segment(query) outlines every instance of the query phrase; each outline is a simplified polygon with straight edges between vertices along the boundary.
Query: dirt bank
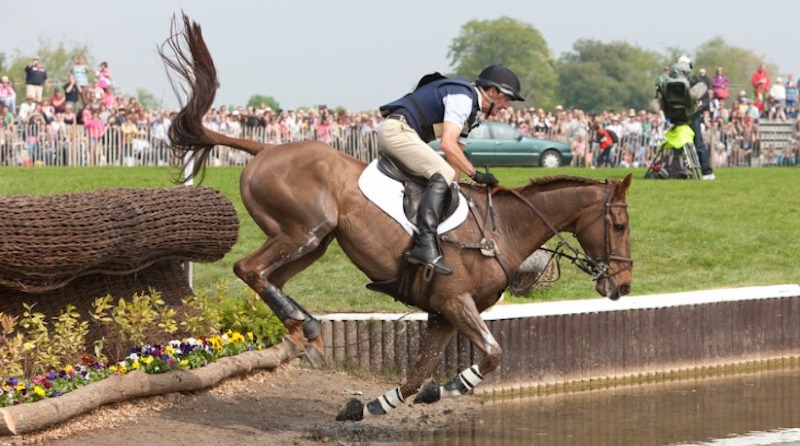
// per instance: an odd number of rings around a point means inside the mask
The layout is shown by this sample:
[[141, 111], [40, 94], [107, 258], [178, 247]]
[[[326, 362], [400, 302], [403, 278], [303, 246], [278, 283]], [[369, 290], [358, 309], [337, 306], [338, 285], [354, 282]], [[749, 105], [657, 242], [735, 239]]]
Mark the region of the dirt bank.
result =
[[455, 419], [468, 415], [479, 408], [481, 401], [478, 397], [470, 396], [429, 405], [406, 404], [388, 416], [359, 422], [336, 422], [335, 417], [340, 407], [354, 395], [366, 402], [398, 384], [383, 378], [363, 378], [340, 372], [307, 369], [296, 361], [272, 371], [263, 371], [228, 380], [214, 389], [184, 394], [173, 394], [122, 403], [104, 407], [43, 432], [0, 440], [0, 444], [42, 444], [63, 446], [98, 445], [132, 446], [169, 444], [198, 446], [244, 444], [295, 445], [343, 444], [354, 445], [410, 444], [423, 431], [434, 431]]

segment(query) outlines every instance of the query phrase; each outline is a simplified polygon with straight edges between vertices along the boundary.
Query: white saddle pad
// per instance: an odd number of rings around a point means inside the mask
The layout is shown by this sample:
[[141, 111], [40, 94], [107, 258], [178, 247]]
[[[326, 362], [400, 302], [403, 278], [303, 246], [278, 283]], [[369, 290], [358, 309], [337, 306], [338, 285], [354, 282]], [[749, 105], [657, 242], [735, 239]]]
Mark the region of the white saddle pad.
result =
[[[411, 223], [405, 215], [403, 208], [403, 200], [404, 188], [402, 183], [387, 176], [380, 172], [377, 166], [377, 160], [373, 160], [359, 177], [359, 188], [366, 197], [396, 221], [412, 236], [417, 230], [416, 226]], [[468, 204], [463, 194], [459, 192], [459, 203], [456, 211], [439, 225], [438, 233], [443, 234], [461, 225], [466, 219], [468, 212]]]

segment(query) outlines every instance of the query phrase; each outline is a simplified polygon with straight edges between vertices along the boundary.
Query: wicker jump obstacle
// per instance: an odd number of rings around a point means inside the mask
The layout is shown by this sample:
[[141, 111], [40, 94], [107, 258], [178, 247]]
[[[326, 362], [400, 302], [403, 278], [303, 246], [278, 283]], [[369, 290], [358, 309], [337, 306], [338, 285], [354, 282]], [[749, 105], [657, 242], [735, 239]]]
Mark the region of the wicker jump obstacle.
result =
[[181, 306], [181, 300], [192, 293], [183, 266], [184, 261], [211, 262], [221, 259], [236, 242], [239, 227], [237, 214], [229, 200], [214, 189], [203, 187], [176, 187], [143, 189], [111, 189], [92, 192], [49, 196], [22, 196], [0, 197], [0, 284], [0, 311], [12, 315], [22, 315], [23, 303], [36, 303], [35, 310], [53, 318], [68, 304], [72, 304], [84, 316], [91, 310], [93, 301], [108, 294], [116, 298], [130, 298], [136, 293], [158, 292], [166, 304], [172, 307]]

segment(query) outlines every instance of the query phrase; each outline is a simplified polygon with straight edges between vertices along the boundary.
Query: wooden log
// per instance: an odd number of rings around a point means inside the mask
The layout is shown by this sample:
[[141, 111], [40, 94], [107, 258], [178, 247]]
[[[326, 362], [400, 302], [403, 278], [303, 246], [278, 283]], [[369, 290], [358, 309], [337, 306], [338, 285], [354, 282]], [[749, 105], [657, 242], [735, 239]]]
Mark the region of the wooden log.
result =
[[275, 346], [265, 350], [246, 352], [238, 355], [222, 358], [200, 369], [171, 371], [161, 374], [147, 374], [142, 371], [136, 371], [123, 375], [114, 375], [100, 381], [86, 385], [56, 398], [50, 398], [36, 402], [0, 408], [0, 414], [3, 420], [0, 424], [0, 436], [9, 435], [18, 435], [39, 430], [92, 410], [103, 405], [139, 398], [177, 392], [195, 391], [213, 386], [227, 378], [254, 370], [265, 369], [274, 369], [287, 359], [283, 347]]

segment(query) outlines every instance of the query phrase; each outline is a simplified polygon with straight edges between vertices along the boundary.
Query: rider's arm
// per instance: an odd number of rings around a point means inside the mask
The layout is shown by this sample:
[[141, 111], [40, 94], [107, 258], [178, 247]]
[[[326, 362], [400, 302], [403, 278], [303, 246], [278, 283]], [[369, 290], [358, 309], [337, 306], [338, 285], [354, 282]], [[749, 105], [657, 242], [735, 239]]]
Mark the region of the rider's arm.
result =
[[474, 173], [475, 169], [464, 153], [464, 145], [458, 142], [462, 128], [453, 122], [445, 121], [443, 124], [443, 130], [440, 143], [440, 148], [443, 152], [447, 160], [456, 171], [456, 181], [460, 175], [460, 172], [463, 172], [470, 176]]

